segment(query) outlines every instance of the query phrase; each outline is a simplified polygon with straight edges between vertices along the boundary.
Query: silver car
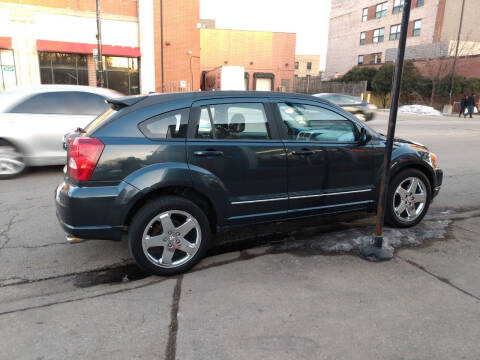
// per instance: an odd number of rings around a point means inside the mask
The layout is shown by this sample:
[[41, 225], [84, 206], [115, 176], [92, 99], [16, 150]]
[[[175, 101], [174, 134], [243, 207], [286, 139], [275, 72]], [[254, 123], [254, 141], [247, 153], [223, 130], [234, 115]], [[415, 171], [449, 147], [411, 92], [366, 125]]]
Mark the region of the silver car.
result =
[[45, 85], [34, 88], [6, 91], [0, 94], [0, 179], [5, 179], [21, 174], [28, 166], [57, 165], [65, 164], [66, 156], [62, 146], [62, 138], [65, 134], [84, 127], [109, 107], [104, 99], [121, 96], [118, 92], [108, 89], [84, 86], [60, 85]]

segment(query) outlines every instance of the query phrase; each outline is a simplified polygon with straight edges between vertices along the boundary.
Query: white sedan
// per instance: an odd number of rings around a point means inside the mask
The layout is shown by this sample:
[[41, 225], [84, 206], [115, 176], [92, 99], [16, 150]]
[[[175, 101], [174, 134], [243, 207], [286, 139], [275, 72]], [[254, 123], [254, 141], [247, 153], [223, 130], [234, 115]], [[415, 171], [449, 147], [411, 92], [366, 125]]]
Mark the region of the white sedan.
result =
[[108, 98], [122, 96], [122, 94], [109, 89], [84, 86], [60, 85], [45, 85], [34, 88], [10, 90], [0, 93], [0, 179], [10, 178], [19, 175], [29, 166], [58, 165], [65, 164], [66, 156], [62, 146], [62, 138], [65, 134], [84, 127], [110, 106], [104, 100]]

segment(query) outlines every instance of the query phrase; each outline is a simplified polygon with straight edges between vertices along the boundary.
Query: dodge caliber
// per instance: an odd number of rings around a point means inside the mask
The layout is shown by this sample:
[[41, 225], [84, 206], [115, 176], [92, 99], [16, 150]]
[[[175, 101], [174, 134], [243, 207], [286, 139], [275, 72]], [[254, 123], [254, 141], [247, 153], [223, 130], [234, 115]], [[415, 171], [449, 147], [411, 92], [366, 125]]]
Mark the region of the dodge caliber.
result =
[[[57, 215], [62, 227], [71, 238], [119, 240], [127, 231], [130, 251], [137, 264], [147, 272], [162, 275], [172, 275], [188, 270], [204, 256], [214, 233], [231, 228], [259, 223], [354, 211], [375, 211], [386, 138], [349, 113], [332, 103], [313, 96], [267, 92], [199, 92], [195, 93], [159, 94], [109, 99], [110, 108], [80, 132], [68, 138], [67, 165], [64, 181], [55, 191]], [[398, 227], [413, 227], [424, 217], [432, 200], [439, 192], [443, 176], [434, 154], [418, 143], [396, 139], [393, 154], [386, 217], [389, 224]]]

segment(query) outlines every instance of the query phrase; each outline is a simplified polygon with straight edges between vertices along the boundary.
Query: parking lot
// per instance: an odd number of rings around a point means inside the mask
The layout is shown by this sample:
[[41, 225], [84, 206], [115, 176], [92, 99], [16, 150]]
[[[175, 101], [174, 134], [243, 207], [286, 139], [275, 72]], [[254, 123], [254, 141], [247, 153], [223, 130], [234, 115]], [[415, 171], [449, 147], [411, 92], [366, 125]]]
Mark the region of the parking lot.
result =
[[[117, 358], [224, 359], [480, 359], [480, 348], [477, 343], [480, 336], [480, 174], [480, 117], [465, 119], [400, 114], [397, 126], [397, 136], [424, 143], [437, 154], [445, 175], [443, 187], [424, 221], [414, 229], [400, 230], [386, 229], [386, 237], [397, 247], [395, 259], [386, 263], [369, 263], [357, 258], [355, 249], [372, 234], [372, 214], [341, 215], [327, 219], [309, 219], [274, 225], [257, 226], [217, 236], [216, 243], [209, 256], [187, 274], [173, 278], [146, 276], [133, 266], [126, 242], [88, 241], [73, 245], [67, 244], [55, 216], [53, 193], [63, 176], [60, 167], [32, 169], [20, 178], [0, 182], [0, 342], [0, 359]], [[370, 126], [381, 132], [386, 131], [387, 113], [380, 112]]]

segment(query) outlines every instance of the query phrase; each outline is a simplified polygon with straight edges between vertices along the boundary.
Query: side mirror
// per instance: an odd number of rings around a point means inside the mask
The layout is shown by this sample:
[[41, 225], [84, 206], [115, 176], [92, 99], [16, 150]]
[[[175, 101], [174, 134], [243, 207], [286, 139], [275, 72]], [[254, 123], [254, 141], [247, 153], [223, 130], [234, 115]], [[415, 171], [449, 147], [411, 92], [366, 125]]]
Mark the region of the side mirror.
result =
[[372, 138], [372, 136], [367, 132], [365, 128], [362, 127], [360, 132], [359, 141], [361, 145], [364, 145], [368, 143]]

